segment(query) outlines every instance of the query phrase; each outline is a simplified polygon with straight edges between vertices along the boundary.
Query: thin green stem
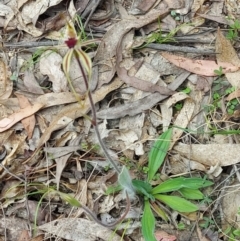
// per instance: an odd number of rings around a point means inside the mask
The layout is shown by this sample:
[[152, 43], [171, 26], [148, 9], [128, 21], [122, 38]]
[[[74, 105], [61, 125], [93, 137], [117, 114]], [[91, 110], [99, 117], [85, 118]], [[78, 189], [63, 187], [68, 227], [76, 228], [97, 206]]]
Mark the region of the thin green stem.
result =
[[75, 50], [74, 52], [74, 56], [77, 61], [79, 67], [83, 77], [87, 92], [91, 108], [92, 112], [92, 124], [94, 128], [97, 138], [102, 149], [105, 155], [116, 171], [119, 175], [121, 172], [121, 171], [116, 164], [109, 154], [106, 147], [101, 138], [98, 126], [97, 120], [96, 111], [94, 103], [92, 96], [91, 91], [89, 88], [88, 79], [86, 75], [82, 65], [78, 57], [78, 55]]

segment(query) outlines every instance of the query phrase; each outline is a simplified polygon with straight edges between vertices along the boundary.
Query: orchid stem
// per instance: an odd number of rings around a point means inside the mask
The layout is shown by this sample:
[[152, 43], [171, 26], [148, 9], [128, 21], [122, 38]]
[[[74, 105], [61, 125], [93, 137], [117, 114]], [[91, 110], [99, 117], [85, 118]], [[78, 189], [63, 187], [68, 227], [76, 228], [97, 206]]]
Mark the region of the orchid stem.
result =
[[78, 55], [75, 50], [74, 52], [74, 56], [77, 61], [79, 67], [83, 77], [87, 92], [91, 108], [92, 112], [92, 124], [98, 139], [100, 145], [105, 155], [108, 160], [112, 165], [118, 174], [122, 173], [121, 172], [119, 168], [109, 154], [106, 147], [101, 138], [98, 126], [97, 119], [96, 111], [95, 106], [91, 92], [90, 87], [89, 89], [88, 79], [81, 63], [81, 62], [78, 57]]

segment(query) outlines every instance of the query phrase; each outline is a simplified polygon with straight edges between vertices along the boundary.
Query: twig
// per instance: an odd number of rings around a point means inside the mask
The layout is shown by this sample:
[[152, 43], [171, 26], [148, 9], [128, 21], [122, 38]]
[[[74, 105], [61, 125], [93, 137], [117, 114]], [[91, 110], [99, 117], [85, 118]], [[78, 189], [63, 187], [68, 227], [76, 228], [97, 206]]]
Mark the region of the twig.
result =
[[151, 44], [147, 44], [145, 47], [154, 49], [159, 50], [173, 52], [183, 52], [188, 53], [205, 54], [216, 54], [215, 51], [211, 50], [201, 49], [194, 48], [192, 47], [178, 46], [166, 44], [161, 44], [149, 43]]
[[81, 207], [87, 215], [91, 218], [97, 223], [105, 227], [109, 228], [113, 228], [117, 225], [122, 222], [128, 213], [130, 209], [130, 205], [131, 203], [128, 195], [126, 191], [126, 198], [127, 202], [126, 209], [124, 213], [119, 219], [114, 222], [109, 224], [105, 224], [100, 221], [89, 208], [85, 206], [81, 206]]
[[11, 172], [1, 163], [0, 162], [0, 167], [2, 167], [6, 172], [20, 181], [24, 183], [25, 183], [27, 182], [23, 179], [19, 177]]

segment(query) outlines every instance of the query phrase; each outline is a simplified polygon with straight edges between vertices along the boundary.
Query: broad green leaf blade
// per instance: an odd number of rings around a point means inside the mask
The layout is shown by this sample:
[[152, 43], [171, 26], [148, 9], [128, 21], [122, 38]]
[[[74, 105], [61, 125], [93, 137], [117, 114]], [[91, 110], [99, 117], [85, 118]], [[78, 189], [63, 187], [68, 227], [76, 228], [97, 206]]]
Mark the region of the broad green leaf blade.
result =
[[123, 165], [121, 173], [119, 174], [118, 179], [119, 184], [123, 187], [124, 190], [128, 192], [128, 194], [130, 197], [135, 195], [135, 191], [133, 186], [132, 184], [132, 180], [128, 170], [125, 165], [124, 167]]
[[151, 209], [149, 201], [148, 200], [144, 202], [144, 208], [143, 215], [141, 220], [142, 228], [142, 233], [145, 240], [146, 241], [157, 241], [154, 234], [155, 228], [155, 218]]
[[159, 194], [155, 195], [155, 198], [166, 204], [168, 206], [174, 210], [178, 211], [179, 212], [193, 212], [198, 210], [198, 207], [194, 204], [190, 202], [183, 198], [177, 196], [165, 195], [164, 195]]
[[133, 187], [140, 193], [147, 197], [153, 201], [156, 199], [150, 194], [150, 193], [152, 189], [152, 186], [148, 183], [144, 181], [140, 180], [132, 180]]
[[183, 188], [197, 189], [209, 186], [213, 184], [213, 183], [207, 180], [200, 178], [189, 178], [179, 177], [177, 178], [169, 179], [166, 181], [165, 181], [154, 188], [152, 190], [152, 194], [163, 193], [165, 193], [175, 191], [180, 189]]
[[197, 189], [182, 188], [179, 190], [178, 191], [184, 198], [189, 199], [195, 200], [199, 200], [204, 198], [204, 194], [200, 191]]
[[149, 168], [148, 175], [148, 181], [152, 180], [158, 169], [159, 169], [163, 162], [165, 158], [170, 145], [170, 142], [172, 134], [172, 128], [171, 128], [160, 135], [160, 136], [151, 149], [149, 156], [149, 160], [148, 167]]

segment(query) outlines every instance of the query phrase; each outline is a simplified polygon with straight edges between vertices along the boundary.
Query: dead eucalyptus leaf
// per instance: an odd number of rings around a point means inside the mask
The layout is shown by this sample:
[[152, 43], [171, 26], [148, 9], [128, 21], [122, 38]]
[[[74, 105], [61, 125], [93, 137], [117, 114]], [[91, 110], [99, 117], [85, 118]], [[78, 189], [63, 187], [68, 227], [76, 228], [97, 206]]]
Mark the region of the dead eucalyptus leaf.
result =
[[[69, 105], [63, 107], [57, 116], [55, 116], [50, 125], [45, 131], [41, 137], [38, 144], [38, 148], [37, 149], [43, 145], [50, 137], [52, 132], [56, 130], [65, 126], [66, 122], [62, 121], [59, 121], [63, 118], [69, 118], [73, 120], [84, 115], [88, 113], [90, 109], [90, 105], [88, 100], [86, 98], [84, 105], [82, 106], [81, 107], [79, 103], [76, 103]], [[122, 85], [122, 81], [118, 78], [116, 78], [115, 81], [111, 82], [109, 85], [103, 86], [92, 94], [94, 102], [95, 103], [99, 102], [101, 100], [109, 93], [114, 90], [118, 88]]]
[[222, 33], [220, 29], [221, 28], [218, 28], [216, 40], [215, 47], [216, 45], [216, 56], [218, 64], [221, 64], [222, 62], [226, 62], [238, 67], [240, 66], [240, 61], [238, 55], [232, 45], [231, 41], [227, 39], [226, 38]]
[[101, 239], [105, 241], [109, 240], [114, 241], [120, 241], [122, 240], [120, 236], [116, 233], [115, 232], [113, 236], [113, 231], [102, 226], [93, 221], [91, 221], [81, 218], [62, 218], [64, 219], [59, 219], [43, 225], [37, 228], [41, 229], [39, 230], [44, 230], [44, 231], [57, 236], [58, 238], [62, 238], [74, 241], [94, 241], [98, 239]]
[[240, 144], [191, 144], [191, 145], [180, 143], [173, 147], [173, 149], [185, 157], [190, 159], [201, 163], [208, 166], [213, 166], [217, 165], [222, 166], [227, 166], [238, 163], [240, 160], [239, 161]]
[[0, 100], [4, 100], [9, 98], [12, 92], [13, 84], [13, 82], [9, 79], [6, 65], [5, 64], [1, 59], [0, 62]]
[[193, 73], [205, 76], [214, 76], [218, 75], [213, 71], [221, 69], [219, 68], [221, 67], [222, 68], [222, 72], [225, 73], [238, 71], [239, 67], [231, 63], [229, 63], [225, 61], [218, 64], [217, 65], [215, 61], [205, 60], [201, 60], [191, 59], [176, 55], [174, 55], [167, 53], [162, 53], [161, 55], [169, 61], [177, 66], [186, 70]]
[[127, 71], [124, 67], [120, 67], [120, 64], [122, 60], [122, 42], [124, 35], [123, 35], [121, 39], [119, 41], [117, 46], [116, 61], [116, 68], [118, 76], [127, 84], [137, 89], [145, 91], [155, 93], [153, 92], [158, 92], [163, 95], [167, 95], [168, 96], [174, 93], [176, 93], [164, 86], [161, 86], [153, 84], [150, 82], [143, 80], [140, 79], [134, 76], [129, 76]]
[[[29, 116], [21, 120], [22, 123], [24, 127], [27, 132], [28, 136], [28, 138], [29, 140], [32, 136], [34, 128], [36, 123], [35, 117], [36, 116], [33, 115]], [[15, 93], [15, 94], [17, 97], [19, 101], [19, 105], [21, 109], [22, 108], [31, 107], [31, 105], [27, 98], [25, 96], [18, 94]]]
[[[151, 108], [156, 104], [161, 101], [167, 98], [169, 96], [162, 95], [158, 93], [153, 93], [142, 99], [119, 106], [115, 107], [111, 107], [100, 111], [98, 112], [97, 113], [98, 118], [107, 119], [115, 119], [123, 117], [127, 115], [132, 116], [133, 116]], [[176, 78], [168, 87], [169, 89], [176, 90], [184, 81], [188, 76], [190, 72], [184, 72]]]
[[[190, 98], [186, 98], [188, 99], [185, 99], [183, 107], [177, 117], [173, 124], [173, 125], [177, 127], [186, 128], [191, 120], [192, 116], [194, 111], [195, 105], [194, 101]], [[173, 146], [179, 139], [183, 133], [185, 131], [182, 129], [174, 128], [173, 130], [171, 146], [170, 148], [170, 150]]]
[[35, 104], [22, 109], [17, 112], [16, 112], [9, 116], [0, 120], [0, 132], [2, 132], [8, 129], [21, 120], [29, 116], [30, 116], [36, 112], [43, 107], [43, 104], [37, 103]]

